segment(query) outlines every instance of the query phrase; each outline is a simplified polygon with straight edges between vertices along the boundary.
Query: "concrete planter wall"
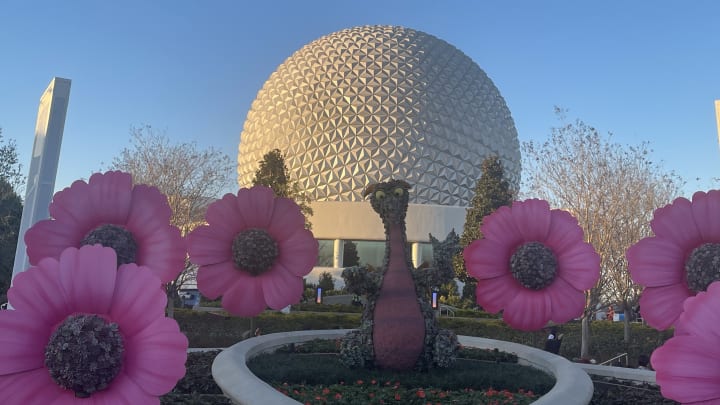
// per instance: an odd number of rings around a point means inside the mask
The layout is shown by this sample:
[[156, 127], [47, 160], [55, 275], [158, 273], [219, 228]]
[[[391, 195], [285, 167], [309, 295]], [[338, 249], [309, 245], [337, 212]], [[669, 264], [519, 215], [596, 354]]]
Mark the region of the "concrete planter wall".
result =
[[[298, 405], [298, 402], [282, 394], [257, 377], [248, 369], [246, 362], [260, 353], [271, 351], [278, 347], [291, 343], [298, 343], [316, 339], [336, 339], [345, 335], [350, 330], [316, 330], [307, 331], [278, 333], [260, 336], [240, 342], [221, 352], [213, 362], [212, 373], [215, 380], [226, 396], [236, 404], [245, 405], [262, 405], [266, 404], [283, 405]], [[537, 400], [534, 404], [589, 404], [593, 393], [593, 384], [587, 374], [577, 365], [563, 358], [541, 350], [514, 343], [475, 337], [459, 336], [459, 341], [463, 346], [490, 349], [496, 348], [501, 351], [514, 353], [518, 356], [520, 364], [532, 366], [543, 370], [556, 377], [556, 383], [552, 390]]]

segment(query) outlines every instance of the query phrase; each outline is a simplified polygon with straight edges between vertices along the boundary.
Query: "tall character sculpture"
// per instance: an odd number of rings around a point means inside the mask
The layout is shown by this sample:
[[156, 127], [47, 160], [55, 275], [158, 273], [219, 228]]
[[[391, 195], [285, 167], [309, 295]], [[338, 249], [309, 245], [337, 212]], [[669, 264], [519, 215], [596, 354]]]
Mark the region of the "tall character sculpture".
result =
[[400, 180], [392, 180], [388, 182], [368, 185], [363, 196], [369, 196], [372, 207], [383, 221], [386, 239], [386, 246], [383, 267], [376, 269], [356, 266], [344, 269], [343, 276], [348, 290], [354, 294], [367, 294], [367, 302], [359, 329], [348, 334], [341, 344], [341, 359], [347, 365], [353, 367], [363, 366], [397, 370], [423, 369], [449, 366], [454, 359], [458, 347], [456, 335], [451, 331], [440, 329], [429, 301], [431, 291], [454, 278], [451, 257], [459, 251], [459, 238], [453, 230], [442, 243], [430, 235], [433, 246], [433, 265], [414, 269], [407, 243], [405, 219], [408, 206], [410, 184]]

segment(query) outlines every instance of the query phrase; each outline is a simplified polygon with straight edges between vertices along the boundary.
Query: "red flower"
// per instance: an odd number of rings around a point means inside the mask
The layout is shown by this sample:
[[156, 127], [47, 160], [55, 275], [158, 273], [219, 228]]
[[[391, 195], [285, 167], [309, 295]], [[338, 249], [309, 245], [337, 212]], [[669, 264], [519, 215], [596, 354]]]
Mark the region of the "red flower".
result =
[[325, 387], [327, 388], [325, 388], [322, 390], [322, 394], [325, 395], [329, 394], [330, 392], [329, 388]]
[[342, 396], [340, 393], [336, 393], [334, 397], [334, 398], [339, 400], [340, 398], [341, 400]]
[[399, 393], [396, 393], [394, 398], [399, 401], [401, 398], [401, 397]]
[[416, 394], [419, 398], [425, 398], [426, 396], [425, 392], [423, 391], [425, 390], [419, 389]]

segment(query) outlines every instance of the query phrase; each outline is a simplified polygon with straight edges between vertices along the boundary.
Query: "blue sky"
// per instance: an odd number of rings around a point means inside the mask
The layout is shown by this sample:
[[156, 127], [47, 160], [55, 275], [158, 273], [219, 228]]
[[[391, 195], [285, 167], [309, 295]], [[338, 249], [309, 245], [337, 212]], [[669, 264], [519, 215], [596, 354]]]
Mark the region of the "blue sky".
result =
[[53, 76], [72, 79], [72, 88], [56, 184], [58, 190], [107, 166], [129, 142], [129, 128], [146, 124], [165, 130], [171, 138], [219, 148], [235, 160], [244, 119], [258, 91], [275, 68], [300, 47], [324, 35], [352, 26], [377, 24], [400, 25], [430, 33], [454, 45], [476, 61], [498, 87], [510, 108], [521, 141], [544, 140], [558, 122], [552, 110], [555, 105], [569, 109], [568, 117], [582, 119], [624, 145], [650, 141], [653, 161], [662, 161], [665, 169], [675, 171], [687, 181], [685, 194], [715, 186], [714, 177], [720, 177], [720, 158], [713, 100], [720, 99], [720, 1], [614, 1], [592, 2], [568, 1], [254, 1], [31, 1], [5, 0], [0, 3], [0, 123], [4, 137], [16, 139], [21, 160], [28, 169], [39, 98]]

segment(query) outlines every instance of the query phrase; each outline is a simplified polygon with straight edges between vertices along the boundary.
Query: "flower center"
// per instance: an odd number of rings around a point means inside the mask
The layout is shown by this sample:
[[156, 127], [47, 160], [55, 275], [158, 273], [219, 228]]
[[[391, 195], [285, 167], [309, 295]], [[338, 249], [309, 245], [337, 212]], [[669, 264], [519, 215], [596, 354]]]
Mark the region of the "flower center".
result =
[[706, 291], [708, 286], [713, 282], [720, 279], [720, 243], [706, 243], [694, 249], [685, 263], [685, 267], [688, 287], [696, 292]]
[[517, 248], [511, 257], [510, 262], [510, 269], [513, 276], [520, 284], [527, 288], [535, 290], [539, 290], [551, 284], [555, 278], [557, 270], [557, 261], [555, 256], [551, 250], [540, 242], [528, 242]]
[[259, 275], [270, 269], [270, 268], [279, 254], [279, 250], [276, 242], [264, 229], [248, 229], [237, 234], [233, 241], [232, 249], [234, 262], [239, 269], [247, 271], [255, 276]]
[[122, 338], [117, 324], [109, 322], [96, 315], [80, 315], [68, 316], [51, 336], [45, 350], [45, 365], [48, 369], [52, 378], [58, 385], [74, 391], [76, 397], [85, 398], [98, 391], [106, 389], [121, 370], [124, 347]]
[[130, 263], [135, 263], [137, 255], [137, 244], [131, 232], [121, 226], [109, 224], [105, 224], [99, 226], [88, 233], [81, 242], [81, 246], [99, 244], [103, 246], [113, 248], [117, 256], [117, 266]]

